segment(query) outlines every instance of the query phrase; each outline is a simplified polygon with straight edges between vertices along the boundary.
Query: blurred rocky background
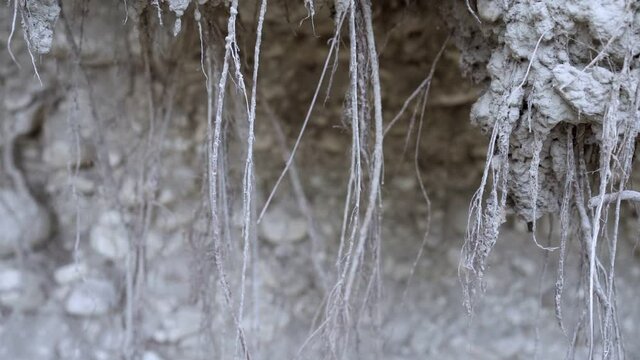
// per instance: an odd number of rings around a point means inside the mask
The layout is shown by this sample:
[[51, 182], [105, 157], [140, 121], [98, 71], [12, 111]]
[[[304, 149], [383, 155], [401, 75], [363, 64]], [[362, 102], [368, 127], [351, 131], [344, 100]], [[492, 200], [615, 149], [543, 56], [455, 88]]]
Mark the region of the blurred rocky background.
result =
[[[194, 3], [168, 0], [148, 7], [147, 27], [140, 26], [140, 6], [133, 1], [65, 0], [61, 9], [54, 0], [11, 0], [0, 12], [0, 111], [2, 166], [0, 181], [0, 358], [19, 360], [121, 359], [129, 323], [134, 323], [141, 360], [229, 359], [237, 352], [223, 292], [209, 277], [216, 271], [207, 243], [206, 178], [207, 96]], [[385, 136], [381, 270], [380, 325], [374, 337], [363, 336], [357, 357], [385, 359], [562, 359], [573, 339], [563, 334], [554, 317], [554, 292], [558, 255], [535, 247], [526, 223], [510, 215], [488, 264], [485, 294], [471, 317], [465, 312], [458, 272], [459, 256], [466, 231], [469, 202], [481, 179], [489, 139], [469, 123], [470, 109], [484, 87], [461, 75], [459, 50], [450, 42], [436, 67], [417, 150], [416, 143], [417, 124], [404, 117]], [[331, 272], [339, 240], [348, 177], [351, 136], [344, 120], [349, 54], [346, 36], [335, 61], [336, 70], [330, 91], [323, 90], [295, 159], [295, 177], [286, 176], [259, 226], [254, 271], [260, 281], [250, 285], [251, 314], [259, 314], [259, 321], [247, 320], [246, 328], [254, 347], [254, 359], [295, 359], [311, 332], [328, 290], [326, 275]], [[269, 3], [264, 31], [255, 150], [256, 181], [259, 211], [284, 167], [284, 161], [297, 136], [319, 78], [335, 27], [333, 3], [316, 2], [312, 19], [303, 1], [275, 0]], [[385, 122], [393, 118], [428, 73], [449, 32], [438, 1], [376, 1], [373, 19], [378, 47]], [[245, 129], [241, 118], [225, 117], [228, 226], [224, 250], [232, 285], [241, 269], [242, 183]], [[626, 212], [616, 272], [620, 317], [628, 358], [640, 358], [640, 305], [636, 299], [640, 272], [636, 249], [635, 214]], [[240, 53], [247, 69], [251, 68], [257, 1], [241, 3], [238, 25]], [[127, 319], [127, 276], [144, 276], [136, 319]], [[576, 249], [566, 260], [567, 284], [578, 278], [580, 254]], [[537, 225], [538, 241], [558, 232], [556, 219], [545, 218]], [[222, 0], [217, 13], [204, 14], [219, 22], [220, 40], [224, 38], [228, 9]], [[144, 244], [144, 268], [132, 272], [132, 248]], [[571, 331], [580, 317], [567, 299], [566, 322]], [[29, 16], [18, 15], [14, 25], [14, 4], [32, 9]], [[566, 299], [582, 297], [568, 284]], [[430, 198], [430, 208], [421, 193], [420, 178]], [[413, 268], [427, 230], [422, 256]], [[26, 35], [22, 22], [33, 32]], [[320, 358], [308, 353], [301, 358]]]

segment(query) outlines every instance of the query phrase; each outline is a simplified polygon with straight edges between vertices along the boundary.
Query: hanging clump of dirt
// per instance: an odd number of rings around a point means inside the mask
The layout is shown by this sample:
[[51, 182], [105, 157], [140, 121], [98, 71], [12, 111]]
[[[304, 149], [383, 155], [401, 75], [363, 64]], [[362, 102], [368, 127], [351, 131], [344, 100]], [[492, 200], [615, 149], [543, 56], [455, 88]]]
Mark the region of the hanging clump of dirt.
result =
[[[574, 236], [580, 243], [585, 269], [580, 283], [586, 294], [584, 323], [589, 341], [589, 352], [593, 357], [596, 345], [607, 356], [622, 357], [615, 303], [614, 268], [621, 202], [638, 199], [637, 193], [630, 190], [629, 183], [640, 122], [640, 60], [640, 6], [634, 1], [553, 1], [543, 2], [478, 0], [477, 3], [455, 4], [446, 13], [452, 22], [457, 45], [462, 51], [462, 69], [476, 81], [486, 83], [486, 90], [471, 109], [471, 121], [491, 137], [480, 187], [471, 202], [467, 235], [460, 266], [468, 311], [482, 290], [487, 258], [496, 242], [501, 225], [510, 211], [529, 224], [533, 241], [547, 251], [559, 251], [559, 259], [556, 289], [556, 315], [561, 327], [565, 330], [562, 314], [563, 268], [569, 239]], [[536, 221], [545, 214], [560, 216], [561, 238], [556, 247], [543, 247], [536, 239]]]

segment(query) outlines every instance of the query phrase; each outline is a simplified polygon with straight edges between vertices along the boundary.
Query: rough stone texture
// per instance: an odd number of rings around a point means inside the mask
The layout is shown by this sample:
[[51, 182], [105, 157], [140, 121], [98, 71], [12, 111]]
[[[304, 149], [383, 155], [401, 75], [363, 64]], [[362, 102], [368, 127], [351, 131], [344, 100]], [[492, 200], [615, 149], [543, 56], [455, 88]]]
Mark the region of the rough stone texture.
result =
[[60, 285], [64, 285], [72, 283], [77, 281], [83, 278], [88, 274], [89, 270], [87, 264], [83, 262], [79, 263], [74, 262], [60, 267], [55, 271], [54, 276], [55, 281]]
[[121, 259], [125, 257], [129, 250], [129, 241], [127, 231], [121, 215], [115, 211], [105, 211], [100, 217], [97, 222], [91, 230], [90, 235], [90, 243], [95, 252], [107, 258], [114, 260]]
[[65, 309], [70, 315], [85, 316], [99, 316], [104, 315], [114, 308], [118, 299], [115, 287], [110, 281], [99, 279], [86, 279], [73, 287], [65, 303]]
[[19, 312], [34, 311], [40, 308], [45, 303], [44, 281], [37, 273], [30, 271], [23, 271], [13, 268], [5, 268], [0, 270], [0, 300], [0, 304]]
[[51, 233], [50, 215], [44, 207], [34, 201], [31, 196], [7, 189], [0, 189], [0, 229], [2, 229], [0, 236], [0, 256], [4, 256], [12, 254], [19, 250], [31, 249], [35, 246], [43, 243], [50, 237]]
[[285, 210], [275, 207], [266, 213], [260, 225], [260, 234], [268, 241], [276, 244], [281, 243], [289, 243], [302, 240], [307, 234], [307, 223], [305, 219], [287, 214]]

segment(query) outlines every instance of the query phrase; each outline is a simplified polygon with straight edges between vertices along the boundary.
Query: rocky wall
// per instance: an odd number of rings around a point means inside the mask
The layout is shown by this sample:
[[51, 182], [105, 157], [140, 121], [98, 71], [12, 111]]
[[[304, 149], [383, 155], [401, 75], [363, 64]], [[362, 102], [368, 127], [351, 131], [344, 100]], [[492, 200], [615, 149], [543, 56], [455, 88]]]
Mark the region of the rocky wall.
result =
[[[222, 55], [229, 11], [227, 1], [178, 1], [134, 2], [15, 0], [0, 12], [0, 42], [6, 50], [0, 58], [2, 159], [0, 189], [0, 359], [232, 359], [241, 354], [235, 322], [243, 273], [242, 186], [248, 127], [242, 114], [243, 100], [233, 79], [225, 104], [222, 172], [223, 248], [213, 250], [207, 200], [207, 76], [219, 76], [220, 62], [207, 74], [203, 47]], [[385, 134], [380, 256], [367, 264], [381, 281], [376, 306], [359, 308], [364, 324], [346, 358], [420, 359], [424, 358], [473, 359], [559, 358], [572, 346], [556, 322], [555, 287], [558, 253], [540, 250], [531, 239], [526, 222], [560, 209], [564, 176], [562, 169], [561, 123], [601, 126], [603, 88], [621, 71], [628, 51], [617, 39], [636, 36], [623, 26], [613, 32], [607, 19], [623, 9], [614, 0], [597, 9], [589, 5], [552, 3], [525, 11], [523, 3], [508, 7], [497, 1], [479, 1], [474, 9], [483, 25], [476, 24], [464, 1], [452, 6], [425, 1], [383, 1], [372, 6], [386, 126], [435, 67], [423, 123], [419, 124], [420, 102], [409, 103], [406, 114]], [[307, 347], [333, 283], [348, 182], [351, 135], [348, 112], [349, 60], [348, 36], [346, 26], [338, 51], [291, 168], [258, 226], [249, 266], [243, 327], [253, 359], [328, 358], [323, 342]], [[264, 27], [254, 146], [256, 216], [274, 186], [297, 137], [321, 73], [340, 11], [333, 2], [269, 1]], [[513, 114], [513, 135], [509, 138], [510, 204], [515, 213], [505, 213], [502, 240], [488, 259], [482, 298], [470, 318], [464, 310], [458, 267], [469, 218], [469, 203], [483, 176], [490, 134], [502, 113]], [[620, 244], [617, 274], [620, 327], [628, 339], [637, 335], [640, 310], [633, 300], [640, 275], [631, 227]], [[258, 4], [243, 1], [238, 11], [238, 49], [246, 79], [250, 79]], [[628, 64], [631, 77], [620, 85], [621, 114], [629, 113], [636, 82], [637, 55]], [[580, 243], [571, 241], [565, 263], [567, 284], [580, 282]], [[611, 47], [610, 66], [591, 62], [599, 53], [580, 44], [600, 45]], [[561, 236], [547, 216], [534, 229], [541, 243], [549, 232]], [[215, 252], [223, 254], [231, 301], [225, 293]], [[532, 210], [531, 180], [539, 183], [536, 210]], [[566, 311], [567, 326], [579, 323], [579, 312]], [[640, 353], [637, 343], [625, 343], [630, 358]], [[533, 161], [541, 170], [534, 181], [529, 175]], [[576, 357], [585, 356], [584, 339], [580, 338]], [[505, 104], [501, 99], [511, 90], [516, 98]], [[578, 296], [566, 301], [569, 308], [583, 300]], [[453, 38], [445, 44], [454, 19]]]

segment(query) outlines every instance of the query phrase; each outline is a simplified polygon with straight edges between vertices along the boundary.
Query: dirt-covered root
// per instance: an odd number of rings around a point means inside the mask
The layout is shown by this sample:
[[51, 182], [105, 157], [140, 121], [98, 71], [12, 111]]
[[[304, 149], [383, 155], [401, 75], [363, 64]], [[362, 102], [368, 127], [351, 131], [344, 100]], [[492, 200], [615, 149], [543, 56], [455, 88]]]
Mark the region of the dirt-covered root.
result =
[[[628, 184], [640, 121], [638, 110], [638, 85], [640, 81], [640, 5], [631, 1], [586, 2], [580, 1], [535, 2], [517, 1], [508, 4], [500, 1], [478, 0], [477, 8], [478, 21], [461, 6], [454, 4], [450, 11], [456, 42], [463, 52], [461, 65], [478, 81], [487, 82], [487, 89], [472, 108], [471, 121], [492, 136], [484, 176], [470, 207], [469, 227], [460, 267], [469, 309], [482, 289], [486, 260], [498, 237], [500, 226], [509, 210], [529, 224], [536, 245], [536, 221], [545, 214], [560, 214], [562, 219], [561, 263], [564, 259], [565, 243], [571, 223], [577, 224], [575, 234], [582, 243], [587, 270], [581, 283], [587, 294], [587, 333], [591, 357], [598, 347], [608, 357], [621, 358], [620, 334], [615, 317], [614, 265], [621, 200], [632, 198]], [[601, 313], [599, 327], [597, 311]]]

